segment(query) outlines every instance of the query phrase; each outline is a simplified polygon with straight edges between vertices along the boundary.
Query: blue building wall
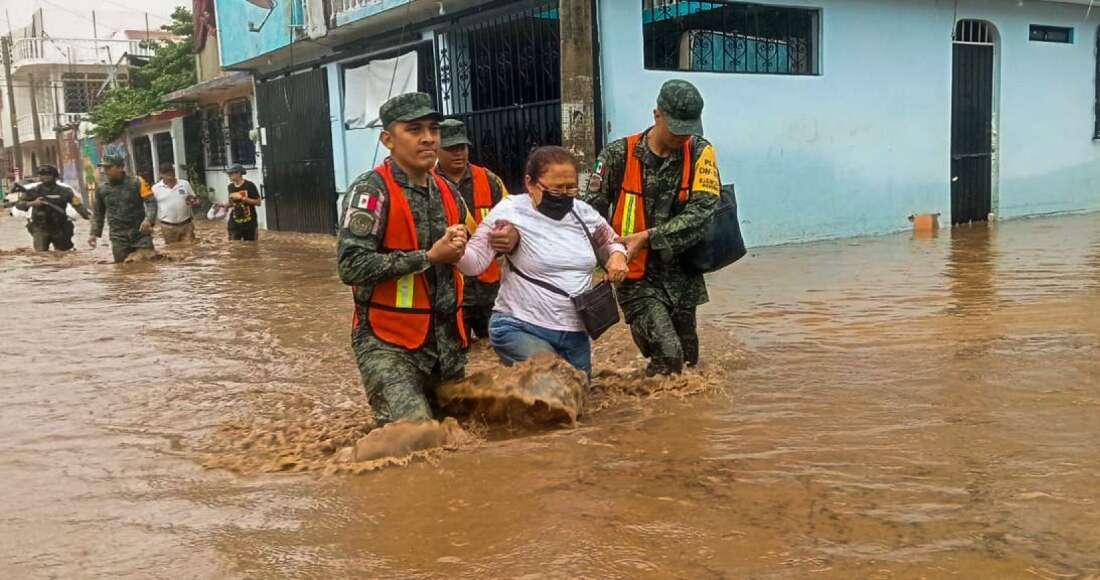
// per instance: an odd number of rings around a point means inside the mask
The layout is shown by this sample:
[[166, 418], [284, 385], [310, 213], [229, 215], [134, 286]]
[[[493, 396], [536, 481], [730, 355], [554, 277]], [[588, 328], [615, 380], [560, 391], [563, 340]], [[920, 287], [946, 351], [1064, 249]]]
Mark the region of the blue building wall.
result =
[[[655, 96], [662, 82], [670, 78], [686, 78], [696, 84], [707, 99], [703, 119], [707, 137], [715, 144], [724, 181], [736, 182], [747, 242], [761, 245], [905, 230], [911, 213], [940, 212], [947, 223], [950, 210], [951, 35], [955, 2], [946, 0], [785, 0], [779, 4], [821, 8], [820, 76], [786, 76], [644, 70], [641, 0], [600, 0], [603, 100], [610, 138], [618, 138], [651, 125]], [[999, 183], [993, 210], [1003, 217], [1100, 208], [1100, 147], [1092, 141], [1096, 36], [1100, 10], [1084, 23], [1085, 7], [1052, 3], [960, 0], [957, 17], [989, 19], [1001, 32], [998, 113], [1000, 148]], [[1075, 26], [1076, 42], [1070, 46], [1028, 42], [1029, 23]]]
[[[222, 66], [229, 67], [288, 46], [293, 40], [293, 27], [301, 25], [304, 21], [301, 0], [287, 0], [279, 1], [268, 17], [269, 11], [242, 0], [215, 0], [215, 6], [218, 26], [220, 58]], [[260, 32], [252, 32], [248, 29], [251, 22], [257, 27], [264, 23]]]

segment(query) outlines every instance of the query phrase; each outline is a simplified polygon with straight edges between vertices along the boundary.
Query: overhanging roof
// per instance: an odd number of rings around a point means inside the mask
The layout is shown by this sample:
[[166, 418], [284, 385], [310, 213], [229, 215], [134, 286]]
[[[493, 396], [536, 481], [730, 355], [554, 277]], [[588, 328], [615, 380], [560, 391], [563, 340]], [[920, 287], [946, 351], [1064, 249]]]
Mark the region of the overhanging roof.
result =
[[162, 100], [166, 102], [182, 102], [195, 101], [201, 98], [211, 98], [215, 99], [220, 95], [238, 91], [251, 85], [251, 74], [244, 72], [231, 72], [219, 77], [198, 83], [189, 87], [175, 91], [164, 96]]

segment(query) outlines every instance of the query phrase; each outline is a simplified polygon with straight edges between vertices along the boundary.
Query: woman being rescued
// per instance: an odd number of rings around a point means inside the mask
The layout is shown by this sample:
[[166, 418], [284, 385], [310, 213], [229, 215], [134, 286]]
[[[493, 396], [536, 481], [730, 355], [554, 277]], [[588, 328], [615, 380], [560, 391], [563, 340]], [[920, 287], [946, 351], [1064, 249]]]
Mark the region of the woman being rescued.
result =
[[[590, 206], [576, 198], [579, 192], [577, 162], [568, 150], [555, 146], [544, 146], [534, 150], [528, 158], [525, 170], [526, 193], [505, 198], [484, 218], [469, 241], [458, 267], [466, 276], [478, 276], [499, 257], [490, 245], [490, 232], [510, 223], [520, 232], [520, 243], [504, 261], [500, 288], [489, 324], [490, 343], [505, 365], [527, 360], [537, 353], [554, 353], [587, 374], [591, 375], [591, 347], [589, 338], [569, 296], [580, 294], [591, 287], [599, 253], [600, 262], [605, 263], [607, 279], [615, 283], [622, 282], [628, 271], [626, 250], [609, 224]], [[553, 292], [547, 285], [561, 291]]]

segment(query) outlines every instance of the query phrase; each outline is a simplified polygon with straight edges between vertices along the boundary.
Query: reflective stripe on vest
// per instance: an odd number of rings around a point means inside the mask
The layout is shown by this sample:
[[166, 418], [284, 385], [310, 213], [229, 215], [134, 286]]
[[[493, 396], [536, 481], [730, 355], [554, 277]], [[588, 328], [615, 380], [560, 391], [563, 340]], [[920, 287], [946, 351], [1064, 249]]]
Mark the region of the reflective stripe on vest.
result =
[[[473, 203], [474, 207], [473, 214], [475, 222], [478, 226], [490, 212], [493, 206], [492, 192], [487, 169], [473, 164], [469, 164], [473, 189]], [[487, 284], [497, 284], [501, 279], [501, 270], [498, 262], [493, 260], [490, 265], [477, 279], [481, 282]]]
[[[419, 349], [424, 345], [430, 332], [433, 313], [426, 274], [422, 272], [380, 282], [373, 289], [368, 307], [368, 320], [374, 335], [384, 342], [411, 350]], [[415, 219], [403, 190], [394, 179], [392, 169], [388, 160], [375, 169], [385, 183], [389, 199], [386, 228], [381, 247], [383, 251], [415, 251], [421, 249], [416, 230]], [[435, 178], [448, 225], [460, 224], [458, 208], [451, 189], [440, 179]], [[462, 275], [455, 268], [454, 277], [457, 305], [457, 321], [462, 346], [467, 346], [467, 338], [461, 306], [463, 298]]]
[[[635, 151], [643, 134], [635, 134], [626, 138], [626, 157], [621, 188], [616, 202], [611, 225], [618, 234], [624, 237], [643, 232], [647, 230], [645, 203], [644, 168]], [[693, 139], [689, 139], [683, 144], [682, 155], [682, 172], [678, 198], [679, 203], [687, 203], [690, 194], [691, 164]], [[628, 264], [627, 280], [639, 280], [645, 277], [646, 267], [649, 253], [648, 248], [642, 248]]]

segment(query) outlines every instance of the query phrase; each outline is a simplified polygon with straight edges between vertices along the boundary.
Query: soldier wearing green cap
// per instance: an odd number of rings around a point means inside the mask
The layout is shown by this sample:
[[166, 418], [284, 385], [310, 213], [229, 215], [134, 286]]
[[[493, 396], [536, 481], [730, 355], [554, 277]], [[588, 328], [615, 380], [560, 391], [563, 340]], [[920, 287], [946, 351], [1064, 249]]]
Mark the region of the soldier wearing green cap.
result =
[[387, 426], [372, 432], [370, 438], [384, 438], [412, 428], [442, 432], [442, 427], [434, 421], [433, 408], [436, 388], [444, 381], [464, 377], [467, 339], [462, 313], [462, 278], [455, 265], [463, 254], [468, 235], [460, 197], [433, 169], [437, 162], [441, 115], [434, 109], [429, 95], [422, 93], [408, 93], [392, 97], [381, 106], [379, 116], [383, 129], [380, 139], [391, 155], [378, 166], [353, 180], [343, 201], [337, 244], [337, 269], [343, 282], [352, 287], [355, 305], [352, 342], [364, 387], [378, 424]]
[[[508, 193], [501, 179], [488, 169], [469, 162], [469, 148], [471, 143], [467, 136], [464, 123], [456, 119], [446, 119], [440, 125], [441, 137], [437, 170], [462, 197], [471, 218], [468, 228], [472, 233], [485, 217]], [[463, 309], [467, 326], [479, 338], [488, 338], [488, 324], [500, 285], [501, 274], [499, 264], [494, 263], [480, 276], [465, 278]], [[496, 247], [514, 247], [518, 233], [510, 224], [492, 232], [490, 242]]]
[[665, 82], [659, 93], [652, 126], [638, 134], [608, 144], [598, 159], [583, 199], [606, 217], [625, 242], [631, 260], [629, 274], [618, 290], [619, 301], [638, 348], [649, 360], [648, 375], [677, 373], [698, 362], [699, 346], [696, 324], [696, 308], [709, 300], [702, 274], [685, 269], [676, 257], [701, 240], [705, 225], [719, 202], [720, 183], [714, 147], [704, 139], [701, 118], [704, 102], [697, 88], [687, 81], [675, 79]]
[[98, 188], [94, 202], [95, 213], [88, 242], [92, 248], [96, 248], [98, 238], [102, 236], [104, 224], [109, 223], [111, 246], [114, 262], [119, 263], [136, 254], [155, 254], [152, 236], [157, 217], [157, 202], [150, 186], [142, 178], [127, 176], [124, 161], [120, 156], [106, 155], [99, 164], [107, 178]]
[[66, 208], [71, 205], [84, 219], [90, 219], [91, 215], [77, 194], [68, 186], [58, 182], [59, 172], [57, 168], [51, 165], [42, 165], [37, 169], [38, 183], [24, 190], [16, 204], [16, 208], [22, 211], [31, 211], [31, 219], [26, 226], [32, 236], [33, 246], [36, 251], [49, 251], [51, 244], [55, 250], [66, 251], [73, 249], [72, 237], [74, 232], [72, 221], [67, 217]]

